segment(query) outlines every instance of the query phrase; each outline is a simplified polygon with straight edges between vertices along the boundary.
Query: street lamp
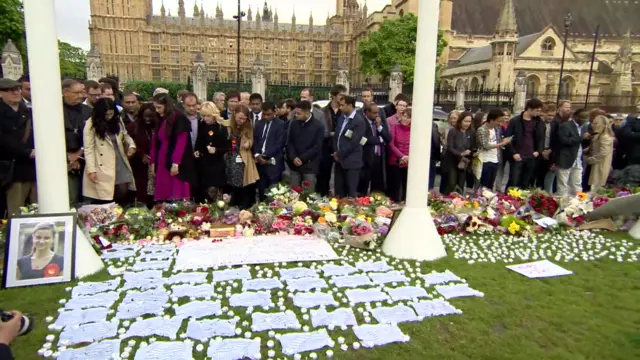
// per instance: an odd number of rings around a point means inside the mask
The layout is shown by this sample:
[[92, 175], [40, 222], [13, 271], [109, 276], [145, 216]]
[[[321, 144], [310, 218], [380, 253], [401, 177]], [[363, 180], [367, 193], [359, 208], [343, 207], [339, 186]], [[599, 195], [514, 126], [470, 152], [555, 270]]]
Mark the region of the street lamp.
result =
[[572, 22], [573, 18], [571, 13], [568, 13], [564, 19], [564, 25], [565, 29], [564, 40], [563, 51], [561, 63], [560, 75], [558, 88], [557, 95], [557, 99], [556, 104], [559, 103], [560, 99], [564, 67], [565, 57], [567, 45], [568, 36], [568, 32]]
[[241, 5], [240, 0], [238, 0], [237, 5], [237, 15], [232, 16], [237, 22], [237, 71], [236, 78], [238, 86], [239, 88], [240, 84], [240, 50], [241, 28], [241, 21], [244, 16], [246, 16], [245, 12], [241, 11]]

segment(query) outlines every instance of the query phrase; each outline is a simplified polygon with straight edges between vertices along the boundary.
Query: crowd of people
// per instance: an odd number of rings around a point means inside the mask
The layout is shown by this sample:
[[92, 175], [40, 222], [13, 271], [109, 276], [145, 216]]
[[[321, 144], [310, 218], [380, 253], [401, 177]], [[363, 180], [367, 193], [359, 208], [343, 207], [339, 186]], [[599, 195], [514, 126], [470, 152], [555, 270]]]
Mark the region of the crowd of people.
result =
[[[313, 88], [302, 89], [298, 100], [284, 99], [276, 103], [257, 94], [242, 93], [235, 91], [214, 93], [212, 101], [204, 101], [191, 92], [182, 89], [174, 100], [164, 88], [155, 89], [152, 99], [144, 99], [134, 92], [121, 93], [115, 79], [104, 78], [97, 81], [62, 80], [62, 95], [70, 202], [72, 206], [117, 202], [124, 205], [140, 203], [150, 206], [157, 202], [191, 199], [199, 202], [219, 200], [225, 194], [230, 194], [233, 205], [245, 209], [264, 199], [269, 188], [286, 178], [291, 185], [303, 186], [324, 196], [353, 197], [382, 191], [398, 202], [405, 200], [411, 135], [412, 105], [408, 95], [400, 94], [389, 104], [375, 104], [372, 90], [361, 91], [361, 109], [343, 85], [335, 85], [330, 92], [330, 102], [323, 108], [315, 106]], [[450, 112], [447, 126], [432, 125], [431, 153], [429, 188], [436, 186], [436, 173], [440, 173], [439, 192], [446, 194], [484, 187], [499, 191], [512, 187], [526, 188], [539, 187], [552, 194], [567, 195], [604, 186], [612, 170], [640, 164], [640, 114], [612, 118], [600, 110], [573, 110], [571, 102], [561, 101], [557, 106], [530, 99], [523, 112], [512, 117], [507, 109], [492, 109], [488, 113]], [[30, 108], [31, 103], [29, 78], [25, 76], [17, 81], [0, 78], [0, 183], [8, 215], [16, 213], [20, 207], [36, 201], [35, 152]]]

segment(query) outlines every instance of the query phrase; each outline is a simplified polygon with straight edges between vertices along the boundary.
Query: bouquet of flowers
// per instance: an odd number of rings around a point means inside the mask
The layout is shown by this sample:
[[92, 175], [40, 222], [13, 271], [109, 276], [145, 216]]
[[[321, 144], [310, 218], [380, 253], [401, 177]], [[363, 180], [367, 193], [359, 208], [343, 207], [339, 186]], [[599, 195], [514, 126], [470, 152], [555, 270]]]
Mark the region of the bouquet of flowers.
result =
[[541, 192], [534, 192], [529, 198], [528, 203], [531, 207], [534, 210], [538, 213], [548, 217], [554, 217], [559, 207], [558, 203], [553, 197]]
[[300, 187], [300, 193], [294, 190], [288, 186], [283, 184], [277, 184], [269, 189], [266, 195], [271, 201], [286, 207], [287, 206], [299, 200], [302, 190]]
[[505, 229], [507, 233], [517, 236], [528, 236], [530, 233], [530, 225], [523, 220], [518, 218], [514, 216], [505, 216], [501, 222], [501, 226]]
[[376, 241], [377, 237], [372, 224], [361, 219], [351, 218], [343, 222], [342, 228], [343, 236], [344, 234], [346, 244], [355, 247], [365, 249], [373, 249], [380, 245]]
[[560, 224], [573, 227], [580, 225], [584, 222], [584, 215], [594, 210], [594, 203], [589, 198], [588, 194], [584, 193], [578, 193], [575, 197], [571, 199], [555, 217], [556, 221]]

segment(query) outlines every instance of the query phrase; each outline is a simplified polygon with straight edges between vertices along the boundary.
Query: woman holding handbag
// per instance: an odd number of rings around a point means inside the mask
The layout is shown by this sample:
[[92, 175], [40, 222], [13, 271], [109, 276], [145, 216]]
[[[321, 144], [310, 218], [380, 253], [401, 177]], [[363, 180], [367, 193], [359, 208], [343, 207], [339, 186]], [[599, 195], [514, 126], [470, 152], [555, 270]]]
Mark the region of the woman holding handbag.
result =
[[612, 128], [606, 116], [600, 114], [592, 121], [591, 125], [593, 138], [591, 140], [591, 145], [586, 160], [587, 164], [591, 166], [591, 170], [588, 183], [591, 187], [591, 191], [594, 191], [598, 188], [605, 186], [610, 172], [613, 158], [613, 146], [615, 137]]
[[448, 182], [444, 193], [447, 195], [454, 191], [464, 192], [467, 173], [469, 171], [473, 157], [476, 148], [475, 143], [475, 133], [471, 127], [473, 118], [473, 114], [469, 112], [464, 112], [459, 117], [454, 128], [450, 129], [447, 136], [447, 147], [443, 159], [443, 171], [446, 171], [448, 175]]
[[259, 178], [254, 156], [252, 153], [253, 139], [253, 128], [250, 121], [250, 111], [245, 105], [238, 105], [233, 111], [230, 121], [230, 149], [225, 158], [227, 181], [230, 188], [232, 204], [242, 209], [247, 209], [253, 206], [256, 200], [256, 184]]
[[92, 117], [86, 122], [83, 134], [85, 159], [86, 163], [83, 179], [83, 196], [92, 199], [92, 203], [107, 203], [115, 200], [120, 202], [125, 201], [129, 190], [135, 191], [135, 184], [131, 167], [128, 160], [136, 151], [135, 143], [128, 134], [117, 112], [114, 101], [108, 98], [101, 98], [94, 105]]

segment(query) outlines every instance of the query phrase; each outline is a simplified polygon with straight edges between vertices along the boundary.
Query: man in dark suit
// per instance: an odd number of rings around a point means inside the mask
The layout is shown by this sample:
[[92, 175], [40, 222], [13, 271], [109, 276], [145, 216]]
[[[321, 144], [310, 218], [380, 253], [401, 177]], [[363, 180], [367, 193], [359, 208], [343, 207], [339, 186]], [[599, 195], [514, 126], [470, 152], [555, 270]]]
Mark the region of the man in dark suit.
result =
[[331, 177], [334, 161], [333, 154], [335, 150], [333, 146], [333, 141], [338, 121], [345, 116], [340, 109], [340, 98], [347, 93], [347, 89], [342, 85], [335, 85], [330, 91], [331, 102], [323, 109], [324, 115], [325, 125], [328, 131], [325, 135], [323, 144], [322, 155], [320, 162], [320, 167], [316, 189], [316, 192], [324, 196], [329, 195]]
[[255, 129], [256, 125], [261, 121], [262, 117], [262, 105], [264, 101], [262, 95], [258, 93], [252, 93], [249, 98], [249, 106], [251, 110], [251, 119], [250, 119], [254, 129]]
[[276, 107], [273, 102], [268, 101], [263, 103], [261, 109], [262, 119], [256, 124], [254, 132], [254, 141], [253, 150], [260, 178], [258, 184], [259, 197], [261, 201], [265, 201], [265, 191], [274, 184], [279, 183], [282, 179], [283, 157], [283, 149], [285, 145], [285, 127], [283, 121], [275, 117]]
[[355, 98], [344, 95], [340, 101], [340, 111], [347, 116], [344, 116], [337, 125], [333, 143], [335, 151], [333, 155], [335, 163], [335, 176], [334, 183], [336, 196], [345, 197], [356, 197], [360, 171], [363, 165], [363, 146], [366, 142], [365, 134], [366, 128], [366, 121], [362, 115], [355, 110]]
[[315, 188], [316, 178], [316, 174], [318, 174], [324, 131], [324, 126], [320, 120], [314, 118], [312, 114], [312, 106], [310, 102], [306, 101], [301, 101], [297, 106], [295, 110], [295, 120], [291, 121], [288, 135], [287, 146], [287, 163], [290, 170], [290, 184], [296, 186], [301, 186], [304, 182], [308, 182], [311, 189]]
[[587, 132], [582, 134], [582, 124], [577, 116], [574, 114], [573, 118], [569, 121], [559, 124], [558, 128], [558, 132], [555, 138], [557, 142], [552, 154], [554, 163], [557, 168], [557, 190], [556, 195], [561, 196], [574, 195], [582, 191], [582, 174], [583, 170], [582, 163], [582, 141], [591, 138], [591, 134]]
[[391, 142], [391, 136], [386, 123], [382, 121], [378, 106], [370, 100], [359, 113], [363, 113], [366, 120], [365, 133], [365, 137], [366, 141], [363, 147], [363, 164], [358, 187], [358, 193], [362, 196], [369, 194], [369, 187], [371, 192], [384, 192], [384, 156], [386, 145]]
[[235, 109], [240, 103], [240, 93], [234, 90], [232, 90], [226, 94], [227, 106], [225, 110], [221, 112], [221, 116], [222, 116], [224, 120], [229, 120], [231, 117]]

